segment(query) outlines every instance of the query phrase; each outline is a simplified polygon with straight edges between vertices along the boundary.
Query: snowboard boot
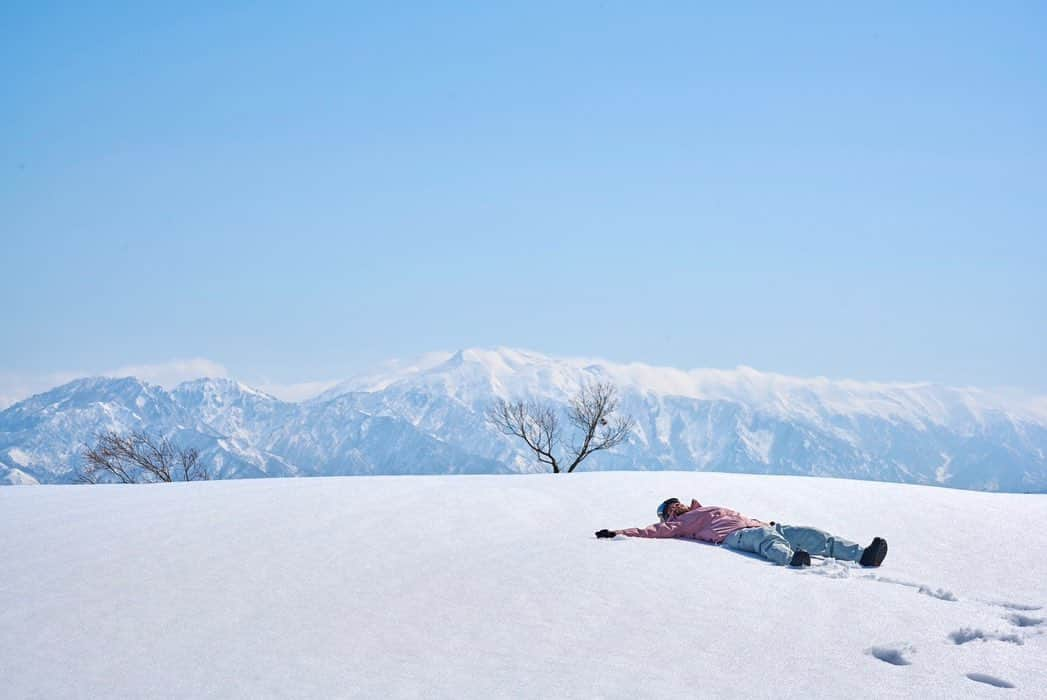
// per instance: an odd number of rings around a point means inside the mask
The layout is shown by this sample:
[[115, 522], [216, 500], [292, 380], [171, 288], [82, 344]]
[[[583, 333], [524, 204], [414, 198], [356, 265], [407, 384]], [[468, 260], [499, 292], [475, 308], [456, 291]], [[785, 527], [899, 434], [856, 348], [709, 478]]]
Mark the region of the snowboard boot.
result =
[[862, 567], [877, 567], [881, 565], [888, 551], [888, 546], [886, 541], [879, 537], [875, 537], [870, 544], [864, 550], [859, 562]]
[[803, 550], [796, 550], [790, 562], [789, 566], [796, 568], [809, 567], [811, 564], [810, 554]]

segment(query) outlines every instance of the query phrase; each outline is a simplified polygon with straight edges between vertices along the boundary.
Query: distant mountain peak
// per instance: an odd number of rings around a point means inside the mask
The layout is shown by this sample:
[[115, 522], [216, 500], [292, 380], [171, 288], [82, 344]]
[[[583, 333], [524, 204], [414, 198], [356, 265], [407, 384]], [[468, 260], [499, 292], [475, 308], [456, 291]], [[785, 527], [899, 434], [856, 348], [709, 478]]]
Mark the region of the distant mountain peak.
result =
[[173, 393], [196, 393], [214, 396], [234, 396], [238, 395], [249, 396], [264, 400], [280, 402], [281, 400], [267, 393], [249, 386], [233, 379], [218, 377], [220, 378], [199, 378], [183, 382], [173, 389]]
[[1004, 412], [1024, 420], [1047, 422], [1047, 398], [1014, 397], [978, 389], [943, 386], [925, 382], [876, 382], [829, 378], [821, 376], [807, 378], [762, 371], [743, 364], [731, 369], [700, 368], [682, 369], [636, 362], [620, 363], [597, 358], [557, 357], [530, 350], [500, 346], [463, 348], [454, 352], [432, 353], [413, 361], [390, 363], [336, 385], [314, 400], [325, 401], [347, 393], [384, 391], [395, 386], [405, 388], [415, 385], [441, 386], [461, 400], [469, 402], [471, 395], [490, 393], [505, 398], [526, 395], [559, 399], [574, 392], [585, 381], [610, 381], [621, 389], [644, 394], [712, 401], [733, 401], [779, 415], [799, 417], [836, 414], [873, 416], [890, 420], [900, 420], [914, 425], [943, 424], [961, 415], [974, 422], [982, 422], [992, 412]]

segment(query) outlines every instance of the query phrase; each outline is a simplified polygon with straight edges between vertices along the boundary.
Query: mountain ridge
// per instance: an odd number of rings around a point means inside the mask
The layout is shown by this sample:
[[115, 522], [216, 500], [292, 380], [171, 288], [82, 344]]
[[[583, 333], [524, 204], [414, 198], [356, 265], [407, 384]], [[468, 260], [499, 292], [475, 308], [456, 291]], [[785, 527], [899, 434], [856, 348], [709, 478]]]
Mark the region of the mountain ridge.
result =
[[404, 473], [493, 473], [541, 471], [528, 452], [485, 422], [483, 412], [495, 399], [529, 398], [562, 406], [583, 382], [612, 381], [619, 389], [622, 410], [638, 420], [629, 442], [612, 452], [593, 455], [583, 469], [684, 469], [847, 477], [993, 490], [1047, 490], [1047, 399], [925, 383], [892, 383], [798, 378], [741, 367], [731, 370], [679, 370], [636, 363], [620, 364], [589, 358], [559, 358], [512, 348], [470, 348], [451, 353], [430, 353], [409, 363], [393, 363], [350, 379], [307, 401], [287, 402], [231, 379], [194, 379], [168, 390], [131, 378], [83, 378], [29, 398], [0, 412], [0, 483], [65, 483], [75, 472], [76, 451], [101, 429], [146, 429], [172, 436], [200, 449], [222, 477], [240, 477]]

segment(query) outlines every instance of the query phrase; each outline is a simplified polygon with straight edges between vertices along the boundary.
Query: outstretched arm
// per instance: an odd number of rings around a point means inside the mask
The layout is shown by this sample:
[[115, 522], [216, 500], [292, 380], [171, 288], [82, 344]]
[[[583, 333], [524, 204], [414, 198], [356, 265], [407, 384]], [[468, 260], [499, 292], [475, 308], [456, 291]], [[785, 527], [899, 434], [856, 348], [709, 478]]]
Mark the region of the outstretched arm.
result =
[[653, 524], [643, 528], [629, 528], [617, 531], [620, 534], [631, 537], [656, 538], [672, 538], [678, 536], [680, 521], [674, 520], [669, 522]]
[[595, 532], [596, 538], [612, 538], [619, 534], [631, 537], [658, 538], [671, 538], [677, 536], [679, 522], [673, 522], [653, 524], [644, 528], [630, 528], [618, 530], [609, 530], [605, 529]]

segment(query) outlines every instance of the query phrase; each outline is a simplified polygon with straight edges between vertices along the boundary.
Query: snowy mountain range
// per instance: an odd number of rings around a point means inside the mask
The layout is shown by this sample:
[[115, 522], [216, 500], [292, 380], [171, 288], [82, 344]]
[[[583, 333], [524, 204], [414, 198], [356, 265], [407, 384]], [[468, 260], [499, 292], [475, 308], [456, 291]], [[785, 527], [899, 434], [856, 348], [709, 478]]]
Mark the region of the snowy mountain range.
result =
[[499, 348], [428, 354], [415, 363], [394, 365], [345, 381], [313, 399], [291, 404], [226, 378], [188, 381], [169, 391], [133, 378], [76, 380], [0, 411], [0, 483], [61, 483], [74, 481], [81, 449], [100, 431], [144, 429], [198, 449], [211, 471], [221, 478], [307, 475], [505, 473], [541, 471], [529, 452], [485, 423], [483, 413], [494, 399], [530, 398], [563, 406], [584, 381], [609, 380], [619, 388], [622, 410], [637, 420], [630, 440], [612, 452], [594, 454], [581, 469], [691, 470], [827, 476], [1005, 491], [1047, 491], [1047, 400], [929, 384], [877, 383], [794, 378], [741, 367], [734, 370], [682, 370], [595, 360], [555, 358], [528, 351]]

